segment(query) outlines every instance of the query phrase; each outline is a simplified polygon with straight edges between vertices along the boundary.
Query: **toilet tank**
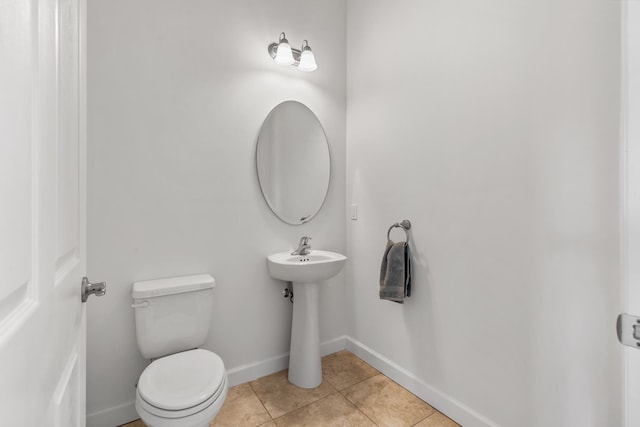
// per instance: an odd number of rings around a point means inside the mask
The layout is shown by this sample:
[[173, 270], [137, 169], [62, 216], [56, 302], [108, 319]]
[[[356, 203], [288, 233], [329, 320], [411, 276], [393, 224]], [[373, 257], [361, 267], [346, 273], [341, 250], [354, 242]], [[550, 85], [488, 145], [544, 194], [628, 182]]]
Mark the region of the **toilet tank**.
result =
[[137, 282], [133, 284], [132, 296], [134, 301], [133, 305], [135, 313], [136, 336], [139, 349], [143, 357], [147, 359], [153, 359], [175, 353], [200, 347], [205, 341], [212, 316], [214, 278], [208, 274], [194, 275]]

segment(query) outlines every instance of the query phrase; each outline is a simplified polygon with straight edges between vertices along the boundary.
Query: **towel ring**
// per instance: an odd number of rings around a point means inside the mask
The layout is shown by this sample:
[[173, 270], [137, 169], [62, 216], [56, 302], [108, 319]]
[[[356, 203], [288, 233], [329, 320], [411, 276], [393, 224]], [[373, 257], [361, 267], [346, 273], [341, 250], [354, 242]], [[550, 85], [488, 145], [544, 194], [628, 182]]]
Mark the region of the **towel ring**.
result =
[[390, 240], [390, 233], [393, 228], [401, 228], [405, 231], [407, 241], [409, 240], [409, 236], [407, 232], [407, 231], [411, 229], [411, 223], [410, 221], [406, 219], [399, 223], [395, 223], [389, 227], [387, 234], [387, 239]]

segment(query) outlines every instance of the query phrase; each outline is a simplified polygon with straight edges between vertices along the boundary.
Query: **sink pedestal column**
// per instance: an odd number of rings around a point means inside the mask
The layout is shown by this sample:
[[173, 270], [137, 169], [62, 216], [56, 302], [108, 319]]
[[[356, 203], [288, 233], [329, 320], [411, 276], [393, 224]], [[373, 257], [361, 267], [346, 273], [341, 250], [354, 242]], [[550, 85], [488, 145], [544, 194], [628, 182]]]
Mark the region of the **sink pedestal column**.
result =
[[314, 388], [322, 384], [322, 373], [319, 343], [319, 312], [318, 302], [319, 286], [315, 283], [305, 283], [293, 282], [294, 298], [288, 378], [292, 384], [304, 388]]

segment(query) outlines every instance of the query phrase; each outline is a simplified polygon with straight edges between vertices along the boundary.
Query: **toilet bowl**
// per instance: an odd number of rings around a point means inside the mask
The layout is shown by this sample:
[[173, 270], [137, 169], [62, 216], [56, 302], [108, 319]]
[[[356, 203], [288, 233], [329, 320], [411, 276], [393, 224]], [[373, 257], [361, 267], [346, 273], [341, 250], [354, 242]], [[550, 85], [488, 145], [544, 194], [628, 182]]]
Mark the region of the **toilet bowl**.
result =
[[228, 391], [228, 382], [224, 364], [221, 358], [213, 352], [195, 347], [203, 343], [211, 318], [211, 292], [215, 282], [209, 274], [134, 283], [133, 291], [137, 339], [142, 355], [152, 360], [138, 380], [135, 406], [138, 414], [147, 427], [207, 427], [222, 407]]
[[228, 388], [227, 377], [222, 360], [214, 353], [200, 349], [196, 349], [167, 356], [152, 362], [141, 375], [138, 383], [136, 395], [136, 409], [142, 420], [150, 427], [206, 427], [215, 416], [225, 400]]

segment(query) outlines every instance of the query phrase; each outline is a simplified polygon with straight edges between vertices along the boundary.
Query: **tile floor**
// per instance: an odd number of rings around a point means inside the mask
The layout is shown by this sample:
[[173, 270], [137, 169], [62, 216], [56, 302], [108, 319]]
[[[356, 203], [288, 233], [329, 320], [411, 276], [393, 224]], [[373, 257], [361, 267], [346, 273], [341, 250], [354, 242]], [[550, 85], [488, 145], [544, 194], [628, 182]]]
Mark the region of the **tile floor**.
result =
[[[405, 427], [455, 427], [459, 425], [440, 413], [429, 405], [394, 382], [348, 351], [341, 351], [322, 358], [323, 383], [315, 389], [302, 389], [288, 383], [286, 370], [246, 383], [231, 388], [222, 408], [210, 427], [263, 427], [314, 426], [323, 427], [336, 426], [357, 427], [364, 426]], [[122, 427], [145, 427], [139, 419]]]

